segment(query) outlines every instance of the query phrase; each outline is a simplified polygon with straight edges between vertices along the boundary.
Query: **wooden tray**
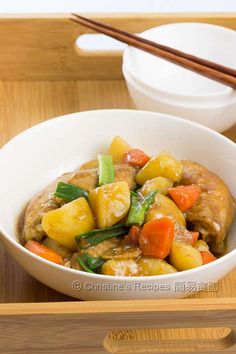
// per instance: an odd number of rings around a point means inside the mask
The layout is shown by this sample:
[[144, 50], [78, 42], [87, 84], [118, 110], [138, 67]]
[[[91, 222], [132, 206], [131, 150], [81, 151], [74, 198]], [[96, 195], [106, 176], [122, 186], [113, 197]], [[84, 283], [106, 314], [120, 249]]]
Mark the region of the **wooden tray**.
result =
[[[193, 352], [204, 353], [229, 352], [236, 353], [235, 337], [236, 333], [236, 270], [218, 283], [218, 287], [207, 292], [202, 292], [185, 300], [116, 301], [106, 302], [78, 302], [54, 291], [39, 283], [24, 272], [6, 252], [0, 244], [0, 353], [8, 354], [23, 353], [94, 353], [156, 353]], [[78, 57], [74, 49], [74, 44], [78, 35], [88, 31], [84, 28], [67, 21], [67, 15], [55, 16], [19, 16], [1, 16], [0, 21], [0, 146], [24, 129], [51, 117], [78, 111], [106, 108], [134, 108], [121, 75], [121, 60], [120, 53], [97, 53]], [[209, 14], [193, 15], [189, 14], [167, 15], [128, 15], [96, 16], [104, 21], [134, 32], [139, 32], [156, 25], [180, 21], [197, 21], [213, 23], [236, 29], [236, 14], [213, 15]], [[236, 125], [224, 134], [236, 142]], [[199, 329], [208, 326], [207, 330]]]

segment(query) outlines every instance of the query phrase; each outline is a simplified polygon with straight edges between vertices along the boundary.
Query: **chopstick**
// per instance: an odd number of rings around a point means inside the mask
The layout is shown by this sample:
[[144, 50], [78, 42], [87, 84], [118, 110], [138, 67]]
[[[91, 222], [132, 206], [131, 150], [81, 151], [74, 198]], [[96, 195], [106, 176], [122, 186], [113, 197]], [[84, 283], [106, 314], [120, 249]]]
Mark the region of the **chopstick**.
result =
[[236, 70], [195, 56], [164, 45], [162, 45], [122, 30], [107, 24], [75, 14], [71, 15], [75, 17], [70, 18], [70, 20], [83, 25], [89, 28], [125, 43], [147, 52], [190, 70], [226, 85], [236, 89]]

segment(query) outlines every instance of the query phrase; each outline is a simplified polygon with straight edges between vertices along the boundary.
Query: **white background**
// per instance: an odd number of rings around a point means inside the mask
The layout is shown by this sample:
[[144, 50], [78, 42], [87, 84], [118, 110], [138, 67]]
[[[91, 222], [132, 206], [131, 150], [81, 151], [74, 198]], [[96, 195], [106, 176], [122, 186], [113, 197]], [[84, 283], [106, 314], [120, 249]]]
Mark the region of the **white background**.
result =
[[79, 12], [208, 12], [223, 12], [236, 11], [236, 0], [0, 0], [0, 13], [59, 13], [76, 11]]
[[[236, 0], [0, 0], [0, 14], [36, 13], [66, 13], [75, 12], [79, 13], [132, 12], [145, 12], [149, 13], [156, 12], [211, 12], [236, 12]], [[119, 50], [123, 49], [125, 46], [103, 35], [95, 35], [97, 36], [81, 37], [79, 44], [83, 49], [90, 50], [104, 50], [108, 49]]]

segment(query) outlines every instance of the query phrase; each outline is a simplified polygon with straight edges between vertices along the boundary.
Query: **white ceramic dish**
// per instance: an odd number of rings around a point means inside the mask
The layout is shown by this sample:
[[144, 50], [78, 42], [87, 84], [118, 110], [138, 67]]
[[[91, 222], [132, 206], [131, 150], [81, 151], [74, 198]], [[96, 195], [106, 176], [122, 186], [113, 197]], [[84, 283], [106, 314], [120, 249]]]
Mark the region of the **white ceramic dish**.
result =
[[[175, 114], [207, 126], [217, 131], [223, 131], [227, 129], [236, 122], [236, 94], [234, 90], [230, 88], [185, 69], [132, 47], [128, 46], [125, 51], [123, 57], [123, 73], [127, 83], [131, 96], [136, 104], [137, 108], [171, 114]], [[198, 23], [178, 23], [155, 27], [140, 34], [141, 36], [206, 59], [211, 60], [236, 69], [236, 32], [232, 30], [222, 27], [208, 24]]]
[[[216, 281], [233, 269], [236, 264], [236, 220], [233, 225], [228, 236], [228, 254], [214, 262], [195, 269], [168, 275], [145, 277], [117, 277], [91, 274], [66, 268], [47, 261], [29, 252], [17, 242], [16, 224], [20, 213], [31, 197], [53, 179], [64, 172], [74, 169], [83, 162], [96, 156], [98, 152], [106, 151], [108, 145], [114, 135], [118, 134], [125, 138], [130, 144], [141, 148], [150, 154], [156, 153], [160, 150], [169, 150], [178, 158], [189, 158], [203, 164], [217, 173], [225, 180], [234, 195], [236, 195], [235, 175], [236, 171], [236, 145], [226, 138], [211, 130], [191, 122], [171, 116], [141, 111], [123, 110], [99, 110], [73, 114], [48, 121], [30, 128], [13, 139], [0, 150], [0, 207], [1, 211], [0, 224], [1, 240], [14, 258], [28, 273], [43, 283], [59, 291], [79, 299], [93, 300], [102, 299], [139, 299], [162, 298], [178, 298], [187, 296], [205, 284]], [[187, 285], [189, 281], [197, 287], [183, 292], [183, 284]]]

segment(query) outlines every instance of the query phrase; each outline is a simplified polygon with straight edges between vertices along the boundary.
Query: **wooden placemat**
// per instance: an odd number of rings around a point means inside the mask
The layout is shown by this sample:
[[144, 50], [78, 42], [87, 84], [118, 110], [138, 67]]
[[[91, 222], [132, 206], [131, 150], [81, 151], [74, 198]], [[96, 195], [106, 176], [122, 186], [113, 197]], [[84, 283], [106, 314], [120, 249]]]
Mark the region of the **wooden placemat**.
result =
[[[130, 98], [124, 81], [117, 80], [117, 81], [44, 81], [37, 82], [23, 81], [16, 82], [12, 81], [4, 81], [0, 82], [0, 95], [1, 99], [0, 110], [0, 147], [11, 138], [23, 130], [37, 123], [50, 118], [61, 115], [84, 110], [111, 108], [134, 108]], [[6, 252], [3, 246], [0, 244], [0, 302], [4, 303], [25, 302], [66, 301], [72, 299], [53, 290], [39, 283], [24, 272]], [[218, 283], [216, 288], [211, 289], [207, 292], [201, 292], [193, 296], [196, 298], [215, 298], [236, 297], [236, 284], [235, 280], [236, 274], [236, 270], [230, 274]], [[236, 142], [236, 125], [225, 134]]]

